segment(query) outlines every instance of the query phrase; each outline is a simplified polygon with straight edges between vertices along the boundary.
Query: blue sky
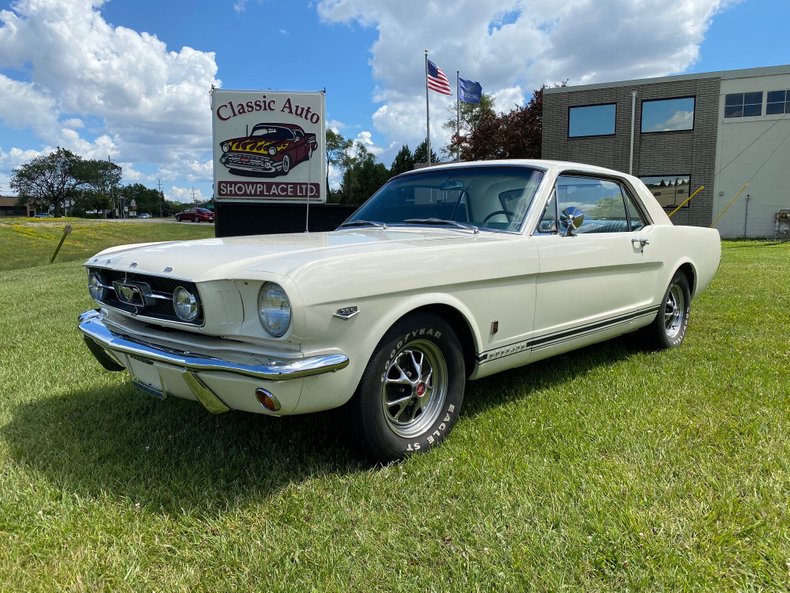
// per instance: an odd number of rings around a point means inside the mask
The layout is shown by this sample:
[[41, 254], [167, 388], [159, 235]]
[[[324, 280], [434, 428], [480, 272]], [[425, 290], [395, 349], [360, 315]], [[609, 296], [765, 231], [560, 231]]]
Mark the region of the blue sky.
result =
[[[413, 149], [425, 135], [423, 49], [453, 80], [458, 69], [463, 77], [480, 81], [502, 111], [524, 102], [539, 85], [564, 80], [576, 84], [790, 63], [790, 47], [785, 40], [790, 8], [789, 0], [477, 0], [189, 0], [0, 0], [0, 193], [8, 194], [11, 169], [60, 145], [88, 158], [110, 158], [124, 167], [124, 182], [139, 182], [154, 188], [160, 180], [167, 198], [182, 201], [212, 196], [209, 90], [212, 84], [226, 89], [327, 90], [327, 123], [346, 137], [360, 141], [386, 166], [404, 143]], [[447, 133], [439, 127], [454, 99], [431, 92], [432, 144], [436, 150], [447, 142]]]

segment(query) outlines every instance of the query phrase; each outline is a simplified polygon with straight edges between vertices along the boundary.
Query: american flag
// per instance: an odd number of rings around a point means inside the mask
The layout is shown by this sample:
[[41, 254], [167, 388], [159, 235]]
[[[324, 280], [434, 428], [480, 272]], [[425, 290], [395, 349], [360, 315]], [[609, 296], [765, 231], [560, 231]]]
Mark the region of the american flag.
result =
[[444, 72], [430, 60], [428, 60], [427, 84], [430, 89], [445, 95], [452, 95], [452, 94], [448, 79]]

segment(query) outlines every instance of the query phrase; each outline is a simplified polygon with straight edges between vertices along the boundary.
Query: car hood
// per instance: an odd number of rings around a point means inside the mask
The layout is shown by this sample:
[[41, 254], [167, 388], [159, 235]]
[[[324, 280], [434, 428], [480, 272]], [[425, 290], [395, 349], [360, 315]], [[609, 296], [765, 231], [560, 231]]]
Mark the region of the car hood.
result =
[[106, 250], [89, 259], [84, 265], [133, 271], [137, 273], [172, 276], [197, 282], [227, 279], [267, 279], [273, 274], [295, 277], [304, 275], [317, 266], [331, 266], [342, 274], [343, 268], [350, 269], [376, 262], [380, 266], [391, 258], [402, 260], [406, 257], [417, 257], [418, 251], [422, 262], [428, 255], [425, 250], [442, 250], [471, 243], [496, 243], [513, 239], [514, 235], [482, 232], [476, 235], [468, 231], [420, 229], [361, 229], [316, 233], [301, 233], [208, 239], [191, 241], [168, 242], [118, 247]]

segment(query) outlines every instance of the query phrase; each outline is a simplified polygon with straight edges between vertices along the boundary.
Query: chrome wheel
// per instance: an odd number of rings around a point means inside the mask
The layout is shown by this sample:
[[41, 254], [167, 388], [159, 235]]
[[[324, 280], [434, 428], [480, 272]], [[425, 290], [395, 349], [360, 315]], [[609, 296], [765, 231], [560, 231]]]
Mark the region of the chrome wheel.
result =
[[673, 283], [668, 292], [664, 306], [664, 326], [667, 338], [674, 340], [682, 331], [684, 327], [684, 320], [686, 309], [685, 295], [681, 286], [677, 283]]
[[448, 367], [443, 353], [435, 343], [427, 340], [414, 340], [404, 345], [394, 356], [385, 371], [381, 388], [381, 402], [386, 423], [395, 434], [407, 438], [422, 434], [436, 421], [442, 409], [447, 396], [448, 376]]

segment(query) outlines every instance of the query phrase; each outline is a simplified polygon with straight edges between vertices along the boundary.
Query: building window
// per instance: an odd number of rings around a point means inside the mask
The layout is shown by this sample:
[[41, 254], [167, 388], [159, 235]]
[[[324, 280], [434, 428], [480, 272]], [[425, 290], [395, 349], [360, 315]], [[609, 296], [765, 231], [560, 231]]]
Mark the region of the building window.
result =
[[726, 94], [725, 98], [725, 103], [724, 118], [754, 117], [762, 115], [762, 111], [763, 91], [758, 92]]
[[781, 90], [779, 91], [771, 91], [767, 93], [766, 115], [781, 114], [790, 114], [790, 90]]
[[693, 130], [694, 123], [695, 97], [690, 97], [642, 101], [641, 132], [648, 133]]
[[[690, 181], [690, 175], [662, 175], [660, 176], [641, 176], [640, 178], [658, 201], [660, 205], [666, 209], [673, 209], [680, 205], [689, 197]], [[688, 207], [690, 203], [687, 203], [684, 208]]]
[[616, 104], [606, 104], [572, 107], [569, 108], [568, 137], [598, 136], [613, 135], [615, 132]]

